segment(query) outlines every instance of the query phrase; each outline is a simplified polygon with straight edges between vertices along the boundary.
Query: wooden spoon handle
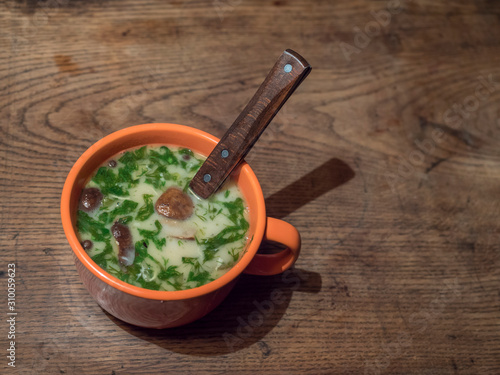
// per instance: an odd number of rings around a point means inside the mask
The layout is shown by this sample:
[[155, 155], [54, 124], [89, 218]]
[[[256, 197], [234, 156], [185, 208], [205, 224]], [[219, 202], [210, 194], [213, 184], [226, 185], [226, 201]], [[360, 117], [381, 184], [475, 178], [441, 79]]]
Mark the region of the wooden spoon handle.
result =
[[211, 153], [190, 183], [190, 187], [195, 194], [205, 199], [212, 195], [226, 179], [232, 171], [246, 155], [282, 106], [312, 69], [305, 59], [294, 51], [287, 49], [279, 58], [253, 97]]

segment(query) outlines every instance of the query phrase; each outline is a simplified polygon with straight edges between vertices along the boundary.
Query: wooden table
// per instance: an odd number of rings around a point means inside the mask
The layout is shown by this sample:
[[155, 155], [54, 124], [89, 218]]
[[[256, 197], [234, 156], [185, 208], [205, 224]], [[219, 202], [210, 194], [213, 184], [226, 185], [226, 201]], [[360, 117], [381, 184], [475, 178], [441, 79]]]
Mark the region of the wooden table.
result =
[[[500, 374], [500, 232], [498, 227], [500, 180], [500, 4], [490, 1], [316, 1], [300, 0], [130, 1], [6, 1], [1, 5], [0, 96], [0, 155], [1, 189], [0, 228], [2, 295], [2, 373], [37, 374], [284, 373], [305, 374]], [[140, 329], [121, 322], [101, 310], [80, 283], [60, 222], [59, 203], [62, 186], [73, 163], [89, 146], [108, 133], [136, 124], [158, 122], [182, 123], [221, 136], [244, 107], [282, 50], [292, 47], [308, 59], [314, 70], [283, 108], [247, 158], [259, 178], [267, 201], [269, 215], [291, 222], [302, 232], [303, 250], [293, 272], [274, 277], [243, 276], [226, 301], [208, 316], [188, 326], [162, 331]], [[9, 263], [15, 263], [16, 369], [8, 368], [7, 280]], [[263, 316], [258, 309], [278, 289], [286, 298]]]

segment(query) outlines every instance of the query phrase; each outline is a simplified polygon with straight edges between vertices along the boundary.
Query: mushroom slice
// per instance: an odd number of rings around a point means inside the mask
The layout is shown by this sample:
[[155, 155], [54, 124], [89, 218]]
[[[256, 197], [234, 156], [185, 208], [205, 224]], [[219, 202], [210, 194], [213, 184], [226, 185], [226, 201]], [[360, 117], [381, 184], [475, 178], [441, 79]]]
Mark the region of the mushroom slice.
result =
[[155, 209], [159, 214], [171, 219], [178, 220], [185, 220], [189, 218], [193, 214], [194, 206], [192, 201], [190, 197], [180, 189], [176, 187], [170, 187], [159, 197], [155, 205]]
[[82, 191], [80, 202], [80, 207], [83, 211], [90, 212], [96, 209], [100, 205], [103, 198], [103, 195], [99, 189], [95, 188], [87, 188]]
[[132, 237], [130, 230], [127, 226], [116, 221], [111, 228], [111, 231], [113, 236], [117, 242], [119, 247], [119, 252], [118, 256], [120, 263], [124, 266], [129, 266], [133, 264], [135, 257], [135, 249], [133, 244]]

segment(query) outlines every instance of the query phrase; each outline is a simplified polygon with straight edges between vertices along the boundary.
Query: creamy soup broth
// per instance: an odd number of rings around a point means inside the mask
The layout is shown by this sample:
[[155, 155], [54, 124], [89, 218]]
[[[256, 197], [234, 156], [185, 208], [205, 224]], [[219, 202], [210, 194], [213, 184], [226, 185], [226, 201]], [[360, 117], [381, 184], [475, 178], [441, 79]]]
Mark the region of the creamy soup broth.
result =
[[[197, 198], [188, 190], [188, 184], [206, 158], [187, 149], [170, 146], [148, 146], [122, 153], [107, 161], [98, 169], [83, 191], [78, 212], [77, 226], [80, 242], [91, 258], [107, 272], [130, 284], [150, 289], [172, 291], [198, 287], [218, 278], [229, 270], [240, 258], [247, 242], [248, 211], [242, 195], [235, 183], [230, 178], [213, 196], [206, 200]], [[193, 205], [184, 212], [182, 206], [177, 216], [167, 217], [172, 209], [167, 198], [167, 204], [161, 205], [167, 191], [181, 198], [180, 202]], [[183, 201], [188, 196], [190, 201]]]

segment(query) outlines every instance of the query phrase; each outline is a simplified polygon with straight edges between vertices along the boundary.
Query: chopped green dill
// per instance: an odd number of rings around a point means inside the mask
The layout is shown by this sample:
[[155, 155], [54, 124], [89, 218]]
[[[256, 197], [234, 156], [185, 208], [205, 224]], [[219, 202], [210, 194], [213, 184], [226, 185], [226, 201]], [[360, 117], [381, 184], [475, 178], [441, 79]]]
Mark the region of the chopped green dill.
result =
[[198, 260], [198, 258], [192, 257], [182, 257], [182, 263], [187, 264], [193, 265], [196, 268], [200, 268], [201, 266]]
[[239, 258], [240, 253], [238, 249], [236, 248], [232, 248], [229, 252], [228, 250], [228, 254], [232, 256], [234, 262], [236, 262]]
[[163, 281], [181, 276], [181, 274], [176, 270], [176, 266], [167, 267], [168, 262], [164, 260], [164, 265], [163, 265], [150, 255], [147, 252], [147, 241], [137, 241], [135, 244], [136, 255], [133, 264], [127, 268], [127, 272], [119, 275], [119, 278], [123, 281], [149, 289], [157, 290], [161, 290], [161, 283], [155, 282], [154, 272], [149, 262], [153, 262], [158, 266], [160, 270], [156, 277], [159, 280]]
[[146, 174], [149, 170], [147, 168], [143, 168], [139, 174], [137, 176], [138, 179]]
[[109, 212], [101, 212], [103, 213], [99, 214], [98, 219], [101, 223], [108, 223], [109, 215], [110, 217]]
[[196, 215], [197, 217], [204, 222], [208, 221], [207, 220], [204, 216], [197, 214]]
[[144, 221], [150, 217], [154, 212], [154, 207], [152, 199], [153, 195], [148, 194], [144, 194], [143, 196], [144, 204], [138, 211], [137, 215], [136, 215], [135, 219], [139, 221]]
[[187, 282], [196, 282], [196, 287], [202, 286], [210, 281], [213, 281], [214, 279], [210, 277], [210, 273], [207, 271], [198, 272], [190, 271], [187, 280]]
[[127, 186], [123, 186], [124, 184], [120, 183], [117, 174], [114, 173], [112, 169], [106, 167], [102, 167], [98, 169], [96, 174], [92, 179], [93, 182], [98, 185], [103, 195], [107, 195], [109, 194], [119, 196], [128, 196]]
[[221, 213], [223, 209], [221, 208], [220, 207], [217, 211], [217, 208], [209, 205], [208, 214], [211, 221], [214, 221], [217, 216]]
[[124, 216], [126, 217], [122, 217], [117, 220], [120, 223], [124, 225], [125, 225], [132, 221], [133, 219], [133, 217], [131, 216]]
[[228, 190], [226, 190], [224, 194], [224, 197], [227, 198], [229, 197], [230, 191]]
[[142, 275], [137, 281], [143, 289], [144, 288], [154, 290], [159, 290], [161, 286], [160, 284], [155, 282], [156, 281], [147, 281], [142, 278]]
[[[151, 178], [149, 179], [161, 181], [164, 183], [167, 180], [172, 180], [172, 176], [171, 175], [168, 171], [166, 166], [162, 165], [160, 165], [155, 168], [153, 167], [150, 172], [146, 173], [146, 177]], [[159, 185], [159, 186], [163, 186], [164, 184], [163, 185]]]
[[113, 250], [113, 249], [110, 242], [106, 240], [105, 244], [105, 248], [102, 251], [91, 258], [98, 266], [104, 269], [106, 269], [108, 261], [109, 261], [114, 257]]
[[177, 159], [170, 149], [166, 146], [162, 146], [161, 148], [160, 146], [160, 152], [153, 150], [150, 151], [149, 156], [151, 160], [159, 165], [165, 165], [163, 164], [174, 165], [178, 165], [179, 163]]
[[143, 159], [145, 157], [146, 153], [147, 146], [142, 146], [141, 148], [137, 149], [134, 153], [134, 155], [137, 161], [138, 160]]
[[135, 179], [134, 180], [133, 173], [138, 170], [138, 166], [137, 163], [133, 162], [132, 163], [126, 164], [122, 167], [118, 169], [118, 181], [125, 184], [129, 184], [128, 185], [124, 185], [129, 188], [135, 185], [140, 181]]
[[190, 149], [184, 148], [180, 148], [178, 151], [179, 154], [182, 155], [188, 155], [192, 157], [194, 157], [194, 153]]
[[92, 218], [85, 212], [80, 209], [77, 213], [77, 226], [78, 230], [82, 233], [89, 233], [93, 241], [104, 241], [110, 238], [110, 230], [105, 227], [105, 224]]
[[148, 254], [147, 252], [148, 242], [145, 240], [135, 241], [135, 255], [134, 264], [139, 264], [143, 262], [146, 258]]
[[213, 259], [216, 253], [223, 245], [235, 242], [241, 240], [245, 237], [247, 228], [243, 225], [243, 222], [248, 224], [245, 219], [241, 219], [242, 223], [237, 226], [230, 226], [225, 228], [220, 232], [216, 235], [210, 238], [199, 240], [197, 240], [198, 244], [203, 247], [204, 259], [206, 261]]
[[124, 164], [130, 164], [137, 161], [145, 158], [147, 146], [142, 146], [142, 147], [134, 151], [128, 151], [124, 152], [122, 156], [118, 159], [118, 161]]
[[210, 277], [210, 273], [202, 268], [202, 266], [199, 262], [198, 258], [188, 257], [182, 257], [182, 262], [185, 264], [191, 264], [192, 268], [188, 275], [187, 282], [195, 282], [197, 287], [205, 284], [210, 281], [215, 280]]
[[229, 213], [228, 218], [235, 224], [237, 224], [239, 218], [242, 218], [245, 210], [244, 203], [243, 199], [238, 197], [234, 201], [230, 202], [222, 202], [223, 205], [228, 209]]
[[[137, 208], [138, 204], [137, 202], [130, 200], [125, 200], [120, 203], [120, 205], [115, 208], [111, 211], [109, 213], [107, 217], [106, 218], [106, 222], [109, 223], [113, 222], [114, 220], [117, 216], [128, 215], [130, 214]], [[101, 221], [101, 217], [99, 217], [100, 219]]]
[[157, 229], [156, 231], [152, 230], [138, 229], [140, 235], [143, 236], [144, 240], [151, 240], [155, 245], [158, 250], [160, 250], [165, 246], [166, 242], [166, 238], [161, 238], [161, 239], [157, 237], [161, 231], [162, 227], [161, 223], [157, 220], [156, 219], [155, 224], [155, 225]]
[[207, 217], [208, 217], [210, 221], [214, 221], [217, 216], [222, 213], [223, 209], [223, 208], [216, 209], [218, 208], [213, 204], [209, 203], [207, 208], [201, 208], [197, 211], [204, 211], [202, 212], [196, 213], [196, 216], [201, 220], [205, 222], [207, 221]]
[[181, 273], [177, 271], [177, 266], [169, 266], [168, 268], [164, 269], [159, 273], [157, 277], [161, 280], [166, 280], [171, 278], [178, 277], [182, 275]]
[[147, 178], [143, 181], [146, 183], [151, 185], [157, 189], [159, 190], [160, 189], [165, 186], [165, 180], [149, 178]]
[[183, 283], [180, 281], [177, 280], [173, 281], [168, 281], [166, 282], [177, 290], [182, 290], [183, 288]]
[[202, 246], [204, 254], [205, 261], [213, 259], [218, 250], [224, 245], [238, 241], [243, 239], [249, 226], [248, 222], [244, 218], [244, 209], [243, 201], [240, 197], [231, 202], [221, 202], [228, 209], [229, 213], [227, 216], [234, 224], [234, 225], [226, 227], [216, 235], [210, 238], [202, 239], [200, 240], [196, 238], [197, 243]]
[[195, 172], [199, 170], [202, 164], [202, 161], [197, 159], [196, 158], [197, 162], [198, 163], [193, 164], [189, 170], [191, 172]]

